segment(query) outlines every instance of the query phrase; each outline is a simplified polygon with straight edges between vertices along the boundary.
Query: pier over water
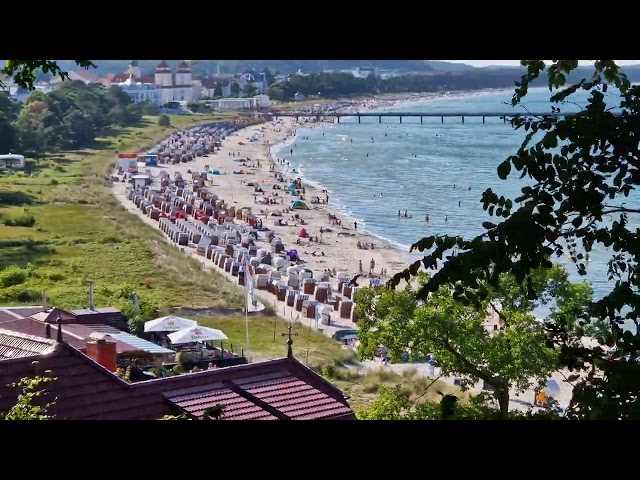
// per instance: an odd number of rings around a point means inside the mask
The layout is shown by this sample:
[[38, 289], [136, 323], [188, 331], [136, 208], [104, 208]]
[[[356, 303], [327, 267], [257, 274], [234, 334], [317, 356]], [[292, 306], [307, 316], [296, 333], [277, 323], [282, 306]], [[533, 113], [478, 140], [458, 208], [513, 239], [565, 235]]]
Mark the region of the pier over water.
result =
[[465, 124], [465, 118], [482, 118], [482, 123], [486, 123], [486, 118], [501, 118], [505, 124], [508, 119], [518, 116], [527, 118], [544, 117], [565, 117], [579, 115], [576, 113], [524, 112], [435, 112], [363, 112], [349, 113], [327, 112], [318, 113], [300, 112], [272, 112], [265, 115], [276, 120], [282, 117], [294, 117], [297, 121], [301, 118], [314, 118], [318, 120], [322, 118], [334, 118], [337, 123], [341, 123], [341, 119], [349, 119], [353, 118], [357, 120], [351, 123], [362, 123], [362, 118], [373, 117], [378, 119], [378, 123], [382, 123], [382, 119], [386, 117], [398, 118], [401, 125], [403, 122], [403, 118], [419, 117], [421, 125], [424, 118], [437, 117], [441, 118], [441, 123], [444, 123], [444, 119], [449, 117], [460, 118], [462, 123]]

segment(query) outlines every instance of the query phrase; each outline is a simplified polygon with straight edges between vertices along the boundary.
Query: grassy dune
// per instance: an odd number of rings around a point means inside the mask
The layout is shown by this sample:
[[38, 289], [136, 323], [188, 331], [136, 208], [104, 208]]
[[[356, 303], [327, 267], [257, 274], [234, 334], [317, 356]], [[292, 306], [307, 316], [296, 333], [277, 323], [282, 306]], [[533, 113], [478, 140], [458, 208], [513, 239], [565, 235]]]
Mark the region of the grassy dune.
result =
[[38, 161], [33, 169], [35, 175], [27, 176], [23, 173], [0, 176], [0, 269], [13, 267], [0, 273], [0, 304], [39, 303], [43, 290], [47, 290], [50, 302], [62, 307], [82, 307], [88, 304], [88, 283], [94, 281], [97, 304], [108, 304], [116, 291], [126, 285], [163, 308], [186, 305], [228, 307], [240, 307], [242, 296], [220, 275], [203, 271], [195, 260], [187, 260], [178, 249], [163, 242], [161, 232], [146, 225], [121, 207], [111, 193], [105, 177], [118, 152], [134, 152], [146, 149], [179, 129], [210, 121], [229, 119], [228, 115], [171, 116], [171, 127], [158, 127], [156, 117], [145, 117], [141, 125], [122, 129], [114, 129], [108, 137], [100, 138], [93, 149], [56, 153]]

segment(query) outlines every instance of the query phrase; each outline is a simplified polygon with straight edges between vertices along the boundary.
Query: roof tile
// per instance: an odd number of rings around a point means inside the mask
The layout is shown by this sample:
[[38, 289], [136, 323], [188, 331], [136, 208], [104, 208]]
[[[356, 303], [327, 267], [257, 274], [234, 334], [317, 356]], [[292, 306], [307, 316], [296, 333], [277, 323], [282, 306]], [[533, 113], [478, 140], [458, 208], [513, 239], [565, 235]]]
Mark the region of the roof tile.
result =
[[[54, 343], [51, 353], [19, 358], [0, 360], [0, 412], [8, 410], [15, 402], [18, 392], [7, 385], [33, 373], [32, 360], [38, 360], [40, 371], [51, 370], [56, 380], [47, 386], [47, 391], [58, 400], [49, 411], [59, 419], [91, 419], [112, 420], [157, 419], [165, 415], [186, 411], [200, 419], [206, 409], [219, 404], [226, 406], [224, 419], [276, 419], [275, 412], [280, 411], [286, 417], [294, 419], [356, 419], [339, 390], [295, 360], [288, 358], [211, 370], [131, 384], [126, 383], [66, 342]], [[38, 339], [45, 344], [50, 340]]]
[[55, 345], [53, 341], [37, 337], [27, 336], [17, 334], [8, 330], [0, 329], [0, 359], [5, 358], [13, 358], [28, 357], [38, 355], [52, 351]]

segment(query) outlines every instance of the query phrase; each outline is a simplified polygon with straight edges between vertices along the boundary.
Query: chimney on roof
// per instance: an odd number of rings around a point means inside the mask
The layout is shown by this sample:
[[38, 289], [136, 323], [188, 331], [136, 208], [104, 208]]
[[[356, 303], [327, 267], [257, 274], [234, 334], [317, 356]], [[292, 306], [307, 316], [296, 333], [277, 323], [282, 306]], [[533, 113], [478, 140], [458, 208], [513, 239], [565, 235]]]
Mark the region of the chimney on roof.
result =
[[63, 342], [62, 322], [60, 315], [58, 315], [57, 320], [57, 342]]
[[94, 293], [94, 284], [92, 283], [90, 283], [89, 290], [89, 308], [92, 312], [93, 311], [95, 310]]
[[87, 346], [86, 355], [96, 362], [110, 371], [115, 372], [117, 368], [117, 351], [115, 342], [111, 342], [106, 339], [98, 339], [96, 340], [91, 340], [87, 342]]
[[45, 328], [45, 335], [47, 339], [51, 339], [51, 327], [50, 323], [46, 323]]

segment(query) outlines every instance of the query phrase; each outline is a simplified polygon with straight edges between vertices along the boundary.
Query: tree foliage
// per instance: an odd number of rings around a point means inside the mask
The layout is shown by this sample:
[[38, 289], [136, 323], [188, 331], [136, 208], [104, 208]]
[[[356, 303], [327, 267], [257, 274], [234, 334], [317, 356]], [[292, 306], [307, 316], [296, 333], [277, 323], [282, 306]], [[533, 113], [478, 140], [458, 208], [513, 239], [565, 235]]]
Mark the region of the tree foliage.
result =
[[251, 83], [246, 83], [242, 90], [242, 95], [247, 98], [254, 97], [257, 93], [257, 88]]
[[[542, 304], [551, 308], [553, 316], [563, 317], [570, 314], [573, 309], [585, 309], [591, 299], [591, 288], [587, 283], [571, 284], [564, 269], [557, 265], [550, 269], [538, 269], [530, 273], [526, 279], [541, 293], [536, 300], [531, 299], [511, 275], [503, 274], [498, 288], [493, 288], [480, 304], [462, 303], [452, 297], [452, 285], [443, 285], [423, 301], [419, 301], [411, 285], [401, 291], [366, 288], [358, 292], [356, 300], [360, 341], [358, 352], [360, 358], [373, 358], [379, 344], [386, 346], [393, 361], [401, 361], [407, 352], [413, 361], [420, 361], [430, 354], [434, 355], [444, 374], [463, 377], [469, 385], [482, 381], [493, 390], [503, 415], [507, 415], [510, 389], [522, 392], [532, 387], [542, 386], [558, 365], [559, 352], [547, 346], [544, 333], [531, 312]], [[501, 326], [499, 330], [489, 330], [485, 324], [490, 314], [497, 315]], [[422, 272], [421, 285], [428, 284], [430, 278]]]
[[32, 92], [23, 105], [4, 96], [0, 96], [0, 151], [20, 151], [31, 157], [41, 157], [45, 152], [90, 146], [100, 134], [105, 133], [110, 127], [134, 125], [142, 119], [141, 106], [134, 103], [129, 95], [118, 87], [114, 86], [107, 88], [99, 84], [86, 84], [80, 81], [67, 81], [60, 83], [51, 93]]
[[[483, 395], [471, 396], [467, 402], [460, 402], [454, 395], [443, 395], [440, 403], [414, 403], [407, 396], [402, 394], [401, 389], [385, 387], [373, 403], [368, 408], [357, 411], [358, 420], [491, 420], [503, 418], [497, 410], [487, 404], [487, 398]], [[521, 420], [526, 419], [540, 419], [549, 420], [562, 418], [559, 414], [552, 412], [513, 411], [508, 414], [507, 419]]]
[[17, 399], [17, 403], [7, 412], [0, 415], [0, 419], [5, 420], [48, 420], [54, 417], [48, 414], [48, 410], [55, 404], [55, 399], [44, 403], [42, 399], [50, 394], [45, 389], [45, 384], [56, 379], [51, 377], [36, 376], [34, 377], [25, 377], [18, 382], [10, 385], [22, 390]]
[[[381, 93], [417, 93], [446, 91], [474, 90], [490, 88], [510, 88], [518, 77], [520, 70], [516, 69], [487, 70], [483, 69], [473, 69], [473, 70], [454, 73], [443, 73], [428, 75], [413, 75], [407, 74], [382, 78], [371, 76], [364, 78], [357, 77], [349, 72], [315, 73], [304, 75], [289, 75], [287, 81], [274, 83], [269, 86], [267, 93], [272, 99], [280, 101], [288, 101], [293, 99], [296, 93], [301, 93], [307, 96], [315, 96], [319, 94], [324, 98], [338, 98], [351, 96], [370, 95]], [[531, 82], [539, 86], [540, 80], [532, 78]], [[570, 77], [567, 73], [564, 80]]]
[[[0, 71], [0, 75], [4, 75], [12, 79], [18, 86], [30, 90], [34, 90], [34, 84], [39, 73], [40, 72], [54, 76], [58, 76], [63, 80], [69, 80], [69, 74], [61, 69], [57, 61], [49, 60], [5, 60], [5, 66]], [[96, 66], [91, 60], [74, 60], [75, 64], [82, 68], [86, 69], [95, 68]], [[0, 80], [0, 86], [4, 85]]]
[[[589, 274], [584, 257], [596, 244], [611, 249], [607, 279], [614, 287], [609, 294], [590, 303], [584, 312], [573, 311], [578, 315], [549, 318], [545, 326], [552, 342], [560, 350], [562, 363], [572, 369], [585, 371], [585, 375], [575, 390], [570, 407], [571, 418], [640, 418], [640, 408], [635, 400], [640, 393], [639, 336], [621, 328], [625, 320], [639, 325], [640, 301], [638, 266], [640, 251], [634, 217], [640, 210], [629, 205], [640, 182], [640, 86], [633, 86], [612, 60], [596, 60], [593, 75], [567, 87], [567, 77], [577, 66], [577, 60], [555, 60], [548, 66], [542, 60], [524, 60], [527, 72], [517, 84], [512, 103], [516, 106], [526, 95], [530, 84], [546, 70], [554, 115], [538, 118], [514, 117], [512, 127], [528, 133], [519, 150], [499, 165], [496, 173], [505, 180], [514, 172], [533, 181], [533, 185], [522, 188], [522, 195], [514, 200], [506, 199], [489, 189], [482, 194], [483, 207], [498, 219], [497, 223], [486, 222], [484, 234], [469, 240], [458, 237], [427, 237], [413, 245], [412, 249], [427, 253], [424, 258], [393, 278], [390, 286], [417, 274], [421, 267], [432, 268], [442, 259], [444, 264], [423, 286], [418, 296], [424, 298], [444, 285], [454, 284], [453, 297], [462, 302], [480, 304], [505, 274], [510, 274], [534, 299], [539, 293], [527, 280], [530, 270], [551, 267], [551, 258], [565, 256], [568, 249], [575, 258], [577, 272], [585, 277]], [[585, 348], [578, 340], [585, 327], [597, 322], [608, 327], [597, 338], [608, 347]], [[579, 90], [589, 93], [587, 106], [578, 115], [562, 116], [560, 106]], [[614, 85], [619, 93], [612, 93], [608, 85]]]

